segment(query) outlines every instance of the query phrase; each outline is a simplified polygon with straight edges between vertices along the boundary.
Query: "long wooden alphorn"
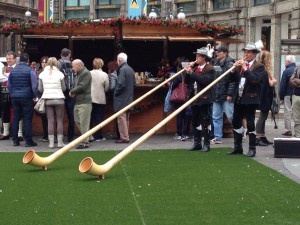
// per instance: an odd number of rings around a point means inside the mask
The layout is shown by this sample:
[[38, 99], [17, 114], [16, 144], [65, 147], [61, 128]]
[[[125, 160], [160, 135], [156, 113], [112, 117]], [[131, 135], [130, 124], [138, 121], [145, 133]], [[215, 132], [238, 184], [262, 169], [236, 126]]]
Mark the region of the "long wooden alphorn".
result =
[[178, 72], [174, 74], [169, 78], [158, 85], [125, 107], [102, 122], [84, 134], [83, 134], [65, 146], [47, 157], [41, 157], [32, 149], [31, 149], [27, 152], [25, 154], [23, 158], [23, 162], [24, 164], [28, 164], [37, 167], [41, 167], [45, 170], [47, 170], [47, 166], [53, 162], [58, 158], [73, 148], [102, 128], [123, 113], [127, 111], [136, 104], [140, 102], [147, 97], [167, 83], [173, 79], [184, 71], [184, 69], [183, 69]]
[[119, 162], [151, 136], [178, 114], [184, 109], [198, 98], [210, 88], [218, 82], [235, 68], [235, 65], [228, 70], [216, 79], [201, 91], [194, 96], [180, 107], [167, 117], [151, 129], [137, 140], [122, 151], [110, 160], [104, 164], [102, 165], [97, 165], [93, 160], [91, 157], [87, 157], [82, 160], [79, 166], [79, 171], [82, 173], [86, 173], [90, 175], [97, 176], [98, 176], [100, 180], [104, 178], [104, 174], [107, 172]]

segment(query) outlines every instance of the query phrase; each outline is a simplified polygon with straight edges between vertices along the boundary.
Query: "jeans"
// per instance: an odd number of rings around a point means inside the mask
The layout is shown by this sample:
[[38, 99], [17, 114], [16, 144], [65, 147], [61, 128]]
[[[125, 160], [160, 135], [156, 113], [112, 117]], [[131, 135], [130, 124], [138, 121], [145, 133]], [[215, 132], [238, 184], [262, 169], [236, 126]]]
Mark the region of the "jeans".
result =
[[32, 98], [12, 98], [12, 102], [14, 113], [13, 121], [12, 125], [13, 139], [14, 141], [18, 140], [19, 121], [20, 121], [23, 116], [24, 129], [25, 131], [25, 139], [27, 143], [32, 142], [32, 127], [33, 107], [33, 102]]
[[69, 96], [69, 91], [65, 92], [65, 107], [67, 115], [68, 121], [68, 141], [72, 141], [74, 138], [75, 129], [74, 112], [74, 99]]
[[213, 102], [213, 118], [214, 134], [214, 138], [219, 139], [217, 140], [222, 140], [223, 134], [223, 130], [222, 132], [223, 126], [223, 112], [225, 112], [229, 122], [232, 123], [233, 115], [234, 104], [226, 101], [221, 101], [223, 102]]
[[[183, 110], [178, 114], [177, 115], [176, 121], [177, 131], [177, 135], [182, 137], [183, 136], [189, 136], [190, 125], [191, 123], [192, 117], [186, 114], [186, 108]], [[177, 109], [183, 105], [181, 104], [176, 104], [175, 107]]]

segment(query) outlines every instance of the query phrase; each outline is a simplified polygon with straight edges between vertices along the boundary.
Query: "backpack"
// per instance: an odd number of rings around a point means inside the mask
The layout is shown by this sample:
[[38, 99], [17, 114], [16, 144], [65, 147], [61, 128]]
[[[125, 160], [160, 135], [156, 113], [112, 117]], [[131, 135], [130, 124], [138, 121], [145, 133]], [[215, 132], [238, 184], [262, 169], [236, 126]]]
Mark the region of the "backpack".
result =
[[75, 75], [72, 69], [72, 65], [71, 62], [65, 62], [64, 60], [60, 59], [60, 71], [64, 74], [65, 78], [64, 79], [66, 87], [66, 90], [70, 90], [74, 88], [75, 80]]

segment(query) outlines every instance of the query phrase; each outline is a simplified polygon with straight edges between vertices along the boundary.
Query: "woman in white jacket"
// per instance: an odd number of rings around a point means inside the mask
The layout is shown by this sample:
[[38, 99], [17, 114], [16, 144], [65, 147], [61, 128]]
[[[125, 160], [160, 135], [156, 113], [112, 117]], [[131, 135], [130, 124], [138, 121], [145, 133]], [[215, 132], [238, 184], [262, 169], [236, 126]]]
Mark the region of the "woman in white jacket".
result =
[[[93, 70], [90, 71], [92, 76], [91, 92], [92, 102], [92, 108], [90, 124], [90, 129], [99, 124], [103, 121], [104, 117], [105, 108], [106, 102], [106, 98], [105, 91], [106, 93], [109, 89], [109, 81], [108, 74], [101, 70], [104, 64], [103, 60], [100, 58], [95, 58], [93, 61]], [[96, 141], [106, 140], [105, 139], [101, 130], [101, 129], [95, 133], [94, 138]], [[90, 140], [93, 139], [93, 138], [90, 138]]]
[[45, 99], [46, 111], [47, 116], [48, 120], [48, 128], [49, 148], [54, 148], [54, 134], [55, 120], [56, 118], [57, 136], [57, 143], [58, 141], [57, 147], [61, 148], [64, 146], [63, 139], [63, 129], [64, 107], [64, 100], [65, 98], [63, 92], [66, 89], [64, 79], [64, 74], [58, 70], [58, 60], [54, 57], [50, 57], [47, 62], [47, 66], [45, 67], [43, 72], [39, 76], [39, 85], [38, 90], [43, 93], [41, 98]]

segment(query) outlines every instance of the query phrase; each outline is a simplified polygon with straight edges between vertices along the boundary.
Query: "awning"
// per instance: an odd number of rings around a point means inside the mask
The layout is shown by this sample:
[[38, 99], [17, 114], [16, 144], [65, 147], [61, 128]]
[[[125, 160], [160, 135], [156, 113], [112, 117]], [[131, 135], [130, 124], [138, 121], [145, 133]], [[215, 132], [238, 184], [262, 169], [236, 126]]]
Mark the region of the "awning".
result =
[[131, 35], [133, 36], [129, 35], [124, 35], [123, 38], [123, 40], [142, 40], [153, 41], [166, 40], [166, 37], [164, 36], [158, 36], [154, 35], [148, 36], [141, 36]]
[[71, 39], [74, 40], [112, 40], [116, 37], [109, 35], [105, 35], [107, 36], [71, 36]]
[[184, 42], [189, 41], [211, 41], [215, 40], [211, 37], [207, 36], [168, 36], [169, 41], [186, 41]]
[[70, 38], [68, 36], [54, 35], [23, 35], [23, 38], [32, 39], [66, 39]]

